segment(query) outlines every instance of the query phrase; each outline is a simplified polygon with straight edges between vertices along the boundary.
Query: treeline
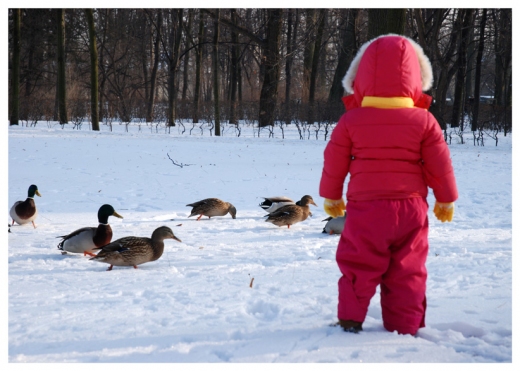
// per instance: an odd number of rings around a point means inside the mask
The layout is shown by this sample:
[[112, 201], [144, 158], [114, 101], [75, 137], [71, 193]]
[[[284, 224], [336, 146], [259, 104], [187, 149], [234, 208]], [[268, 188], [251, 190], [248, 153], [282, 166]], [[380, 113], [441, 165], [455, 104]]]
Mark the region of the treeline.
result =
[[164, 122], [172, 127], [180, 119], [215, 123], [215, 134], [219, 136], [221, 120], [238, 125], [239, 120], [255, 120], [261, 128], [281, 122], [335, 122], [343, 112], [341, 80], [361, 44], [377, 36], [388, 33], [403, 34], [417, 41], [431, 60], [434, 73], [434, 85], [429, 93], [435, 98], [431, 110], [443, 128], [470, 125], [473, 132], [488, 127], [498, 128], [505, 133], [511, 130], [512, 65], [512, 9], [128, 9], [9, 9], [9, 124], [25, 121], [53, 120], [62, 123], [91, 121], [93, 130], [99, 129], [98, 123], [116, 120], [123, 122]]

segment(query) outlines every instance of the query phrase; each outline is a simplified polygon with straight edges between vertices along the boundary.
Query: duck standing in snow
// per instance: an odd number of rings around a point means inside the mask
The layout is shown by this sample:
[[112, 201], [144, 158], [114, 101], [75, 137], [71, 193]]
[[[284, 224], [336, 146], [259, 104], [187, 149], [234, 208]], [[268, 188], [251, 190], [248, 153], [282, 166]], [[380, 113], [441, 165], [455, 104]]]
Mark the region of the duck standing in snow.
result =
[[323, 233], [327, 233], [331, 235], [334, 234], [341, 234], [344, 228], [346, 217], [346, 213], [345, 215], [334, 218], [333, 217], [329, 217], [323, 220], [323, 221], [327, 221], [327, 222], [322, 232]]
[[12, 226], [16, 222], [21, 225], [31, 222], [34, 228], [36, 228], [34, 221], [36, 218], [38, 213], [34, 199], [34, 195], [41, 197], [41, 195], [38, 190], [37, 186], [33, 184], [29, 187], [28, 192], [28, 198], [24, 201], [16, 201], [13, 205], [10, 210], [10, 215], [13, 220], [11, 224]]
[[161, 226], [153, 231], [151, 238], [143, 237], [137, 237], [129, 236], [118, 239], [104, 246], [95, 248], [94, 250], [101, 250], [98, 254], [89, 259], [110, 264], [108, 271], [112, 270], [113, 266], [133, 266], [136, 270], [138, 265], [157, 260], [161, 257], [164, 251], [164, 239], [173, 239], [179, 242], [183, 242], [174, 235], [173, 231], [168, 226]]
[[292, 225], [302, 221], [306, 220], [311, 213], [309, 207], [309, 203], [317, 206], [310, 195], [304, 195], [299, 202], [299, 205], [296, 204], [292, 205], [291, 204], [283, 206], [279, 208], [275, 211], [267, 215], [266, 221], [278, 226], [283, 226], [287, 225], [288, 229]]
[[62, 250], [62, 254], [66, 254], [67, 252], [78, 253], [83, 253], [84, 256], [88, 255], [95, 256], [93, 249], [107, 245], [111, 241], [113, 233], [108, 221], [109, 216], [114, 216], [120, 218], [124, 218], [116, 212], [112, 206], [108, 204], [103, 204], [98, 211], [98, 219], [99, 225], [96, 227], [87, 227], [81, 228], [67, 235], [57, 237], [62, 239], [58, 245], [58, 249]]
[[216, 216], [223, 216], [229, 213], [233, 219], [236, 219], [236, 209], [231, 203], [223, 201], [217, 198], [208, 198], [200, 201], [185, 205], [192, 207], [191, 213], [188, 218], [195, 215], [199, 215], [196, 221], [200, 220], [203, 215], [209, 218]]

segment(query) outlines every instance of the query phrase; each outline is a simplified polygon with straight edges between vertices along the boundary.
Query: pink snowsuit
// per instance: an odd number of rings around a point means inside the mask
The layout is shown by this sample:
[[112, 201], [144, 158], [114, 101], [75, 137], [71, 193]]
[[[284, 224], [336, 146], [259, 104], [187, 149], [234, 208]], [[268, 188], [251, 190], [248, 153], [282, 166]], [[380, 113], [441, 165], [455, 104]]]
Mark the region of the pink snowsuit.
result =
[[339, 241], [336, 257], [342, 276], [338, 282], [339, 293], [338, 318], [362, 323], [365, 319], [370, 301], [376, 291], [377, 285], [381, 285], [381, 303], [384, 328], [403, 334], [415, 334], [419, 328], [425, 326], [426, 298], [425, 294], [427, 274], [425, 264], [428, 252], [428, 222], [426, 197], [430, 186], [438, 202], [454, 202], [458, 196], [449, 150], [444, 140], [442, 131], [434, 116], [427, 111], [432, 98], [421, 92], [430, 89], [433, 80], [430, 63], [418, 44], [405, 37], [386, 34], [363, 45], [351, 65], [343, 81], [346, 91], [352, 94], [343, 98], [347, 111], [338, 122], [324, 151], [324, 164], [320, 186], [320, 196], [334, 200], [343, 198], [343, 186], [346, 176], [350, 173], [347, 194], [347, 215], [345, 227]]

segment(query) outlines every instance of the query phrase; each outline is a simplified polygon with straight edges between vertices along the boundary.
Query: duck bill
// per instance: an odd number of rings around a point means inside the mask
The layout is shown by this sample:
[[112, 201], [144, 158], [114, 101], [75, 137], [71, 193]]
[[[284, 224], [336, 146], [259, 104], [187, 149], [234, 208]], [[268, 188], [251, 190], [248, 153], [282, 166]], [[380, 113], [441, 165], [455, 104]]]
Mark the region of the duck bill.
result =
[[317, 206], [317, 204], [312, 200], [309, 202], [315, 206]]
[[37, 189], [35, 192], [35, 194], [40, 197], [41, 197], [41, 195]]
[[173, 239], [179, 242], [182, 242], [180, 239], [175, 236], [173, 236]]
[[123, 218], [123, 216], [122, 216], [116, 212], [114, 210], [114, 213], [112, 215], [119, 218]]

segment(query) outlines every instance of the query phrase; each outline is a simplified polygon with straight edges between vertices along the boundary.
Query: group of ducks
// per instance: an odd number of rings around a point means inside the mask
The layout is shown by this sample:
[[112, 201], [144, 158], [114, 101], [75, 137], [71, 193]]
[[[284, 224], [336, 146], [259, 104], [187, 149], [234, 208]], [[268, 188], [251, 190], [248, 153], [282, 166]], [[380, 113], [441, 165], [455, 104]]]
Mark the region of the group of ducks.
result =
[[[90, 260], [102, 262], [109, 264], [108, 272], [115, 266], [133, 266], [136, 270], [138, 265], [159, 259], [164, 251], [164, 239], [171, 239], [182, 242], [168, 226], [159, 227], [153, 231], [151, 238], [129, 236], [112, 241], [112, 230], [107, 221], [110, 216], [123, 218], [111, 205], [105, 204], [98, 209], [98, 226], [81, 228], [66, 235], [56, 237], [63, 239], [58, 243], [58, 248], [63, 254], [72, 253], [78, 253], [91, 256]], [[310, 195], [305, 195], [297, 203], [286, 197], [265, 197], [263, 202], [259, 206], [268, 212], [265, 221], [278, 226], [289, 226], [306, 220], [311, 213], [309, 208], [310, 204], [317, 206]], [[216, 216], [223, 216], [229, 213], [233, 219], [236, 219], [236, 209], [231, 203], [223, 201], [217, 198], [209, 198], [186, 205], [192, 207], [190, 217], [198, 215], [197, 222], [204, 216], [210, 218]], [[34, 221], [38, 213], [34, 199], [34, 195], [41, 196], [36, 185], [30, 185], [28, 192], [28, 198], [24, 201], [18, 201], [14, 203], [10, 210], [13, 226], [15, 222], [21, 225], [31, 223], [36, 228]], [[328, 218], [323, 233], [341, 233], [345, 220], [345, 216], [338, 218]]]

